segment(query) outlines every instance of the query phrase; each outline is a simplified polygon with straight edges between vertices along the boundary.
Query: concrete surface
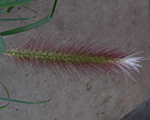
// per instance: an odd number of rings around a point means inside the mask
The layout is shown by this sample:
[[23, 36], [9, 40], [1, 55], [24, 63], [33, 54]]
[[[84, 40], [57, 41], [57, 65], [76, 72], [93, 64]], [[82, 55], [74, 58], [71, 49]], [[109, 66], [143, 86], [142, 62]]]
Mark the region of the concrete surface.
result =
[[[115, 76], [106, 73], [106, 75], [92, 76], [89, 78], [80, 74], [79, 79], [70, 77], [66, 74], [62, 74], [65, 80], [61, 79], [52, 74], [47, 70], [44, 72], [30, 72], [23, 70], [16, 65], [10, 62], [7, 58], [0, 55], [0, 80], [9, 90], [11, 98], [14, 99], [30, 101], [40, 101], [49, 99], [52, 95], [52, 101], [44, 104], [34, 105], [28, 105], [16, 103], [11, 103], [5, 110], [25, 120], [119, 120], [129, 112], [145, 100], [150, 97], [150, 61], [148, 60], [142, 62], [142, 67], [139, 74], [133, 71], [132, 75], [138, 82], [136, 83], [128, 77], [129, 83], [127, 83], [123, 75]], [[58, 0], [56, 11], [51, 22], [35, 29], [19, 34], [3, 37], [7, 43], [7, 47], [11, 47], [23, 39], [25, 43], [33, 37], [43, 40], [48, 39], [50, 35], [57, 36], [58, 39], [67, 42], [75, 39], [79, 39], [86, 42], [87, 38], [100, 44], [104, 42], [108, 43], [112, 42], [112, 48], [117, 47], [124, 51], [128, 51], [136, 48], [136, 51], [145, 51], [140, 55], [149, 58], [150, 56], [150, 28], [149, 5], [149, 0], [104, 0], [88, 0], [84, 1], [78, 0]], [[27, 4], [27, 6], [37, 10], [39, 14], [38, 18], [30, 21], [0, 22], [0, 31], [2, 31], [30, 23], [34, 22], [47, 16], [52, 6], [53, 0], [39, 0], [39, 1]], [[10, 14], [8, 17], [18, 17], [33, 16], [34, 14], [27, 10], [21, 7], [20, 8], [16, 7]], [[16, 118], [1, 111], [0, 112], [0, 120], [16, 120]], [[1, 93], [0, 97], [7, 97], [6, 93], [2, 87], [0, 87]], [[8, 102], [0, 101], [0, 104], [3, 105]], [[0, 17], [3, 18], [8, 16], [0, 14]]]

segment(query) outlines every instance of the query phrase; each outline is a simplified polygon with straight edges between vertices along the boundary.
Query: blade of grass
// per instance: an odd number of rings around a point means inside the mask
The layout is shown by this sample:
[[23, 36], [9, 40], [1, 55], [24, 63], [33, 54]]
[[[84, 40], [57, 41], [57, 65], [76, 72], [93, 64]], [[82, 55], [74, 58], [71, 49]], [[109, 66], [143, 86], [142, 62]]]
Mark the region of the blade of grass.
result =
[[[4, 14], [9, 14], [12, 10], [14, 7], [13, 5], [13, 7], [9, 7], [6, 11], [4, 11], [0, 12], [1, 13], [0, 14], [6, 13]], [[1, 11], [3, 9], [0, 10]]]
[[9, 101], [10, 102], [14, 102], [26, 104], [39, 104], [48, 102], [52, 100], [52, 98], [48, 100], [44, 101], [36, 102], [30, 102], [18, 100], [10, 99], [5, 98], [1, 97], [0, 96], [0, 100]]
[[51, 10], [49, 15], [47, 16], [50, 18], [52, 18], [54, 13], [57, 2], [57, 0], [55, 0], [53, 6], [52, 10]]
[[0, 1], [0, 8], [12, 7], [13, 6], [21, 5], [34, 1], [38, 1], [36, 0], [14, 0], [16, 1], [12, 0], [4, 0]]
[[0, 33], [1, 36], [4, 36], [14, 34], [19, 33], [30, 30], [37, 27], [47, 23], [50, 21], [54, 13], [56, 7], [57, 1], [58, 0], [55, 0], [51, 11], [49, 15], [41, 20], [38, 21], [24, 26], [9, 30], [1, 32]]
[[34, 10], [28, 7], [24, 6], [22, 6], [34, 12], [36, 15], [32, 17], [26, 18], [12, 18], [0, 19], [0, 23], [2, 21], [12, 21], [25, 20], [30, 20], [36, 17], [37, 17], [38, 13]]
[[7, 10], [7, 14], [9, 14], [12, 10], [14, 7], [13, 5], [11, 8], [10, 6]]
[[37, 102], [32, 102], [22, 101], [18, 100], [10, 99], [10, 97], [9, 93], [7, 89], [4, 85], [4, 84], [0, 82], [0, 83], [4, 88], [6, 91], [8, 98], [6, 98], [0, 97], [0, 100], [7, 101], [9, 101], [9, 103], [5, 105], [0, 107], [0, 109], [4, 108], [8, 106], [10, 102], [14, 102], [28, 104], [39, 104], [48, 102], [52, 100], [52, 98], [49, 99], [49, 100]]
[[22, 119], [13, 114], [12, 114], [9, 112], [5, 110], [0, 109], [2, 111], [16, 118], [20, 120], [22, 120]]
[[[4, 84], [0, 82], [0, 83], [4, 88], [6, 92], [9, 99], [10, 99], [10, 97], [9, 93], [7, 89], [4, 85]], [[10, 103], [10, 100], [9, 103], [3, 106], [0, 106], [0, 109], [7, 107]]]
[[0, 34], [0, 55], [5, 48], [6, 46], [6, 44], [2, 37], [1, 36]]

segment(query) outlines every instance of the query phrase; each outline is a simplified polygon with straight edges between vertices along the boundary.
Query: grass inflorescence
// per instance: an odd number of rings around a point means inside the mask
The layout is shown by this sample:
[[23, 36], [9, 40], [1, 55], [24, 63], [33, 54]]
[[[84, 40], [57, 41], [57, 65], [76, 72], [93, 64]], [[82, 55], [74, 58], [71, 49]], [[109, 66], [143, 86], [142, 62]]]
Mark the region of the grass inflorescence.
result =
[[13, 61], [22, 66], [26, 67], [30, 65], [35, 69], [39, 68], [43, 70], [45, 68], [47, 68], [53, 72], [57, 72], [58, 66], [61, 70], [69, 72], [74, 72], [74, 68], [79, 72], [85, 72], [89, 75], [94, 73], [98, 74], [104, 71], [107, 71], [111, 73], [124, 73], [130, 77], [132, 78], [132, 77], [129, 71], [134, 68], [137, 72], [138, 71], [138, 67], [142, 67], [137, 63], [139, 63], [142, 58], [143, 57], [133, 57], [137, 54], [136, 53], [129, 51], [131, 52], [123, 52], [117, 49], [113, 49], [111, 50], [105, 45], [101, 46], [96, 44], [92, 44], [89, 42], [85, 43], [85, 42], [74, 41], [76, 42], [67, 44], [62, 42], [58, 42], [54, 40], [50, 42], [49, 40], [45, 41], [40, 41], [33, 39], [27, 43], [23, 46], [22, 47], [20, 43], [14, 48], [3, 51], [3, 55], [4, 54], [12, 58]]

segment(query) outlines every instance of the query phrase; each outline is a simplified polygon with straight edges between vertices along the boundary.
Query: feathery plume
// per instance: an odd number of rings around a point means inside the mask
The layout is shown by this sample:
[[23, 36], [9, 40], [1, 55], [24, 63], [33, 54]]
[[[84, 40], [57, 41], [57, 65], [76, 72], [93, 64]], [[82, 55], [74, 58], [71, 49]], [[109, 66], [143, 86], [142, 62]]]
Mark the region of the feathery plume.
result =
[[135, 56], [139, 54], [139, 52], [136, 53], [132, 51], [126, 53], [121, 51], [117, 49], [114, 49], [110, 50], [107, 46], [107, 45], [100, 46], [96, 44], [92, 44], [88, 42], [77, 42], [71, 43], [55, 42], [58, 40], [54, 39], [52, 42], [48, 41], [40, 41], [32, 39], [28, 43], [21, 47], [19, 42], [15, 48], [10, 50], [9, 48], [2, 53], [12, 58], [13, 61], [22, 66], [26, 67], [31, 64], [34, 69], [39, 68], [43, 70], [44, 68], [48, 68], [50, 70], [54, 73], [59, 69], [60, 69], [66, 72], [74, 72], [74, 68], [79, 72], [87, 73], [89, 75], [93, 73], [99, 74], [100, 72], [107, 71], [111, 73], [122, 73], [128, 76], [135, 81], [130, 73], [131, 69], [133, 69], [138, 72], [139, 72], [138, 68], [143, 66], [139, 64], [142, 59], [143, 61], [143, 57], [137, 57]]

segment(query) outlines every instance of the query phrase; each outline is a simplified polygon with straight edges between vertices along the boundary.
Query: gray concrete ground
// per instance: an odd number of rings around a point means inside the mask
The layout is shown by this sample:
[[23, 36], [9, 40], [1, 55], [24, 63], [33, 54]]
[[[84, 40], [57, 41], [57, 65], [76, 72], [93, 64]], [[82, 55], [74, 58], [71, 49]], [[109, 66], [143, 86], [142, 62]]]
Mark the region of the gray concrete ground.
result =
[[[150, 97], [150, 61], [146, 60], [141, 63], [142, 67], [139, 74], [133, 71], [132, 74], [137, 81], [136, 83], [128, 77], [129, 84], [127, 83], [123, 75], [115, 76], [106, 73], [106, 76], [101, 74], [98, 76], [92, 76], [88, 78], [82, 75], [79, 76], [79, 79], [70, 77], [66, 74], [62, 74], [65, 80], [58, 78], [47, 70], [43, 73], [34, 71], [30, 72], [23, 70], [16, 65], [10, 62], [7, 58], [0, 55], [0, 80], [9, 90], [11, 98], [14, 99], [30, 101], [40, 101], [49, 99], [52, 95], [52, 101], [44, 104], [34, 105], [28, 105], [16, 103], [11, 103], [5, 110], [25, 120], [118, 120], [145, 100]], [[75, 39], [79, 39], [86, 42], [87, 38], [100, 44], [104, 42], [108, 43], [112, 42], [112, 48], [117, 47], [124, 51], [128, 51], [136, 48], [136, 51], [145, 51], [140, 55], [147, 58], [150, 57], [150, 28], [149, 5], [149, 1], [147, 0], [97, 0], [88, 0], [84, 1], [78, 0], [59, 0], [57, 6], [53, 19], [48, 23], [35, 29], [19, 34], [3, 37], [7, 43], [7, 47], [11, 47], [23, 39], [25, 43], [33, 37], [43, 40], [48, 39], [51, 34], [61, 40], [66, 41], [72, 41]], [[52, 6], [53, 0], [40, 0], [26, 5], [37, 10], [39, 14], [38, 18], [30, 21], [0, 22], [0, 31], [2, 31], [13, 28], [33, 22], [43, 18], [48, 14]], [[20, 8], [16, 7], [8, 17], [22, 17], [35, 15], [33, 13], [21, 7]], [[17, 119], [9, 115], [0, 110], [0, 120], [15, 120]], [[0, 86], [1, 93], [0, 97], [7, 97], [5, 90]], [[8, 16], [0, 14], [0, 17], [3, 18]], [[0, 101], [1, 105], [2, 105], [8, 102]]]

